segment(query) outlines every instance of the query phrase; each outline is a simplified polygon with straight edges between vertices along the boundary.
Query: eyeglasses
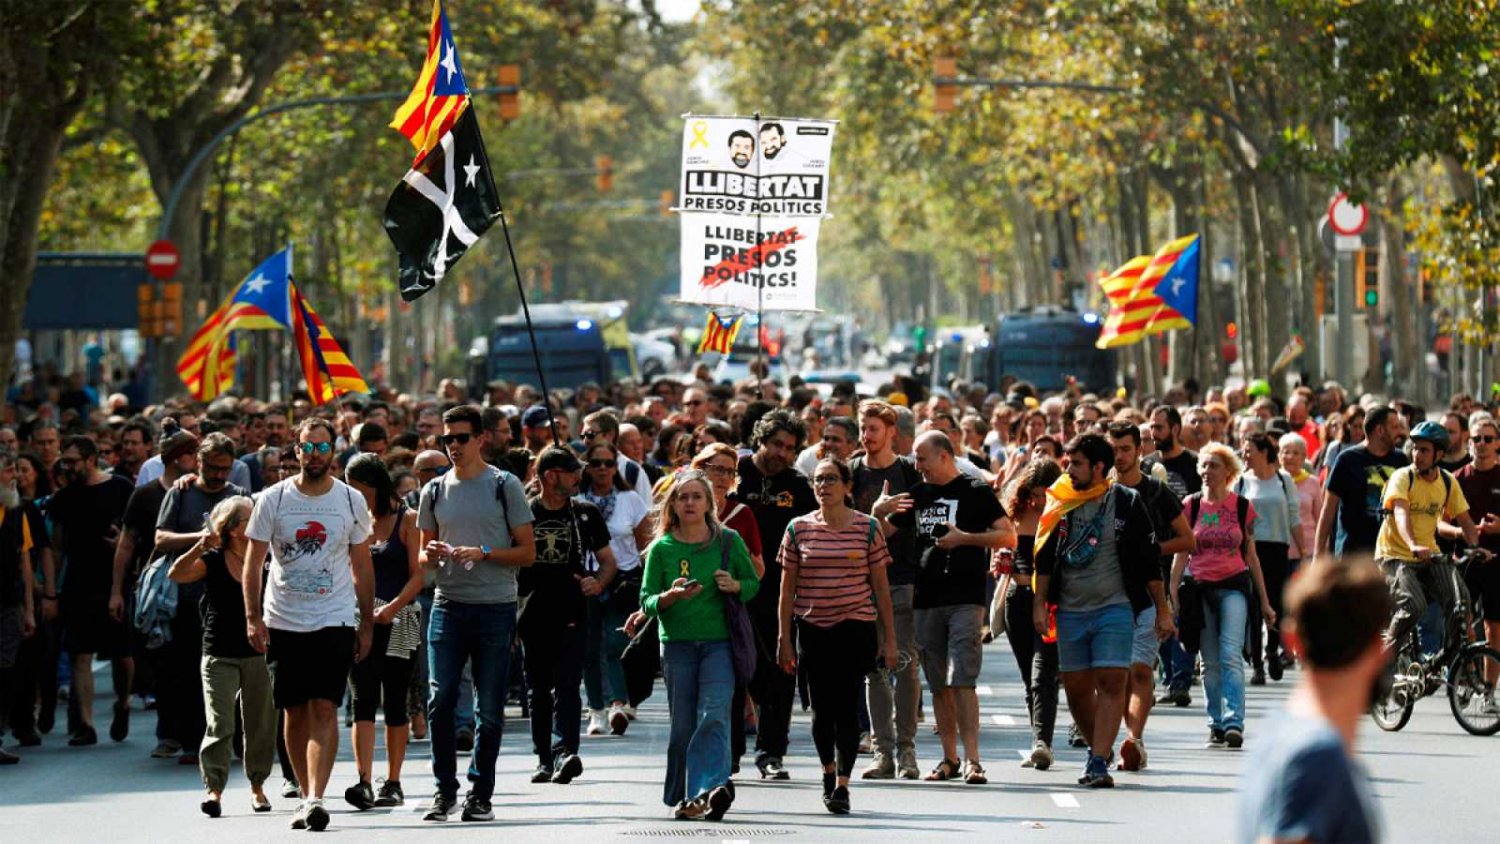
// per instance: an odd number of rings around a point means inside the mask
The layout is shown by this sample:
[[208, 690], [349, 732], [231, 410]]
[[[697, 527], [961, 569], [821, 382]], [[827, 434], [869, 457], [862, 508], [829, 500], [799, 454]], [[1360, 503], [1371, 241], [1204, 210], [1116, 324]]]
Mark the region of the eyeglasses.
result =
[[317, 443], [307, 442], [300, 443], [300, 451], [305, 455], [310, 455], [316, 452], [317, 454], [324, 455], [330, 454], [333, 449], [332, 443], [326, 442], [321, 442]]
[[811, 480], [814, 486], [830, 485], [842, 482], [842, 477], [838, 475], [817, 475]]
[[445, 434], [440, 436], [439, 441], [445, 446], [454, 444], [465, 445], [470, 441], [473, 435], [469, 433], [458, 433], [454, 434]]
[[719, 465], [709, 465], [705, 467], [706, 473], [718, 476], [730, 476], [736, 473], [737, 468]]
[[607, 459], [592, 459], [587, 462], [587, 467], [591, 469], [602, 468], [609, 468], [614, 467], [617, 465], [616, 461]]
[[1488, 435], [1476, 435], [1471, 438], [1476, 442], [1485, 443], [1491, 443], [1500, 442], [1500, 436]]
[[684, 404], [687, 407], [699, 406], [705, 403], [703, 400], [695, 399], [693, 400], [685, 401]]
[[417, 474], [432, 474], [435, 476], [440, 476], [446, 473], [450, 468], [446, 466], [440, 466], [436, 467], [424, 467], [416, 469]]
[[583, 430], [580, 435], [583, 440], [590, 440], [594, 438], [598, 435], [597, 431], [591, 429]]

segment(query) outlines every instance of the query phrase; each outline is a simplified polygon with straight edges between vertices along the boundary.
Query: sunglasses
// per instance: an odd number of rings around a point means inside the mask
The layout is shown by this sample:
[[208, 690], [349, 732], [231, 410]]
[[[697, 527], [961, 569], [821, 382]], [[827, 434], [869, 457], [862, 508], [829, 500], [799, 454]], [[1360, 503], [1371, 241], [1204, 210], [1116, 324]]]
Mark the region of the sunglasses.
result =
[[440, 467], [428, 467], [420, 468], [416, 470], [418, 474], [428, 473], [436, 476], [440, 476], [446, 473], [450, 468], [446, 466], [442, 466]]
[[587, 429], [582, 431], [580, 435], [582, 439], [589, 440], [595, 438], [598, 434], [597, 430]]
[[454, 434], [444, 434], [439, 437], [439, 441], [445, 446], [454, 444], [465, 445], [469, 443], [473, 435], [469, 433], [458, 433]]
[[1471, 437], [1475, 442], [1486, 443], [1486, 444], [1491, 443], [1500, 442], [1500, 436], [1488, 435], [1478, 435]]
[[301, 452], [305, 455], [310, 455], [316, 452], [317, 454], [324, 455], [330, 454], [333, 449], [332, 443], [326, 442], [313, 443], [309, 442], [304, 442], [299, 444]]
[[697, 399], [684, 402], [684, 406], [690, 407], [703, 405], [705, 402], [702, 400], [695, 400]]
[[616, 461], [607, 459], [592, 459], [587, 462], [587, 467], [591, 469], [602, 468], [609, 468], [614, 467], [617, 465]]

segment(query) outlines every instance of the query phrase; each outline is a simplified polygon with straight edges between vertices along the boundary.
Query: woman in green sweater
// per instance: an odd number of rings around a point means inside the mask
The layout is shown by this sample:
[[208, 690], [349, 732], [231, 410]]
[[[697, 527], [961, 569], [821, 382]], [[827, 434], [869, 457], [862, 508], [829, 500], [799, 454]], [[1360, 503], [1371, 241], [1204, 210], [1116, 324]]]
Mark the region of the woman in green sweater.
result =
[[728, 722], [735, 681], [724, 601], [748, 602], [758, 592], [759, 582], [744, 542], [736, 532], [719, 524], [710, 485], [701, 471], [681, 472], [672, 483], [663, 504], [656, 538], [646, 551], [640, 603], [645, 615], [659, 619], [663, 669], [671, 719], [664, 801], [679, 819], [721, 819], [734, 799], [730, 776], [730, 736]]

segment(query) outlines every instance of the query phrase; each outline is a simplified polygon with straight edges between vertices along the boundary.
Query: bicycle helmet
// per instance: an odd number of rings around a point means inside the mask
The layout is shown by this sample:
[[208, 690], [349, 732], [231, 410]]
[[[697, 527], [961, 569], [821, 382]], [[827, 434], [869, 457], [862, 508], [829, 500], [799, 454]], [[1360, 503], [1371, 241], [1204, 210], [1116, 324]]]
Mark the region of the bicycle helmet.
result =
[[1269, 383], [1266, 379], [1257, 378], [1251, 381], [1247, 389], [1247, 395], [1251, 398], [1270, 397], [1273, 392]]
[[1411, 430], [1409, 437], [1413, 441], [1424, 440], [1432, 443], [1439, 453], [1443, 452], [1449, 447], [1450, 439], [1446, 428], [1437, 422], [1429, 421], [1422, 421]]

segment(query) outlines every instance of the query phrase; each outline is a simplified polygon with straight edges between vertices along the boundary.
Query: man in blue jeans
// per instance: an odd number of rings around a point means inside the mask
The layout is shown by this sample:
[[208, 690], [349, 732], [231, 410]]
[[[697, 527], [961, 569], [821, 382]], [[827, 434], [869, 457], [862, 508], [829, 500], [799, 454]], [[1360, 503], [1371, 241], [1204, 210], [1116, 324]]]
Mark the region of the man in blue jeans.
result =
[[428, 711], [436, 792], [424, 820], [445, 822], [456, 806], [458, 786], [454, 721], [464, 664], [471, 659], [478, 700], [478, 731], [469, 773], [473, 783], [462, 810], [463, 821], [493, 820], [491, 805], [517, 611], [517, 569], [534, 563], [536, 555], [531, 514], [520, 479], [486, 464], [483, 455], [487, 436], [478, 407], [458, 406], [444, 412], [441, 441], [455, 468], [422, 487], [418, 511], [423, 564], [437, 572], [429, 632], [431, 687]]
[[1049, 488], [1047, 505], [1037, 529], [1036, 582], [1033, 616], [1037, 631], [1045, 637], [1049, 632], [1048, 604], [1055, 605], [1059, 666], [1070, 710], [1083, 735], [1090, 740], [1090, 753], [1079, 784], [1091, 787], [1113, 787], [1108, 761], [1124, 714], [1136, 619], [1154, 607], [1156, 638], [1163, 639], [1175, 631], [1162, 583], [1152, 519], [1139, 493], [1127, 486], [1110, 482], [1108, 474], [1116, 456], [1112, 444], [1102, 436], [1086, 433], [1064, 447], [1069, 460], [1066, 474]]

